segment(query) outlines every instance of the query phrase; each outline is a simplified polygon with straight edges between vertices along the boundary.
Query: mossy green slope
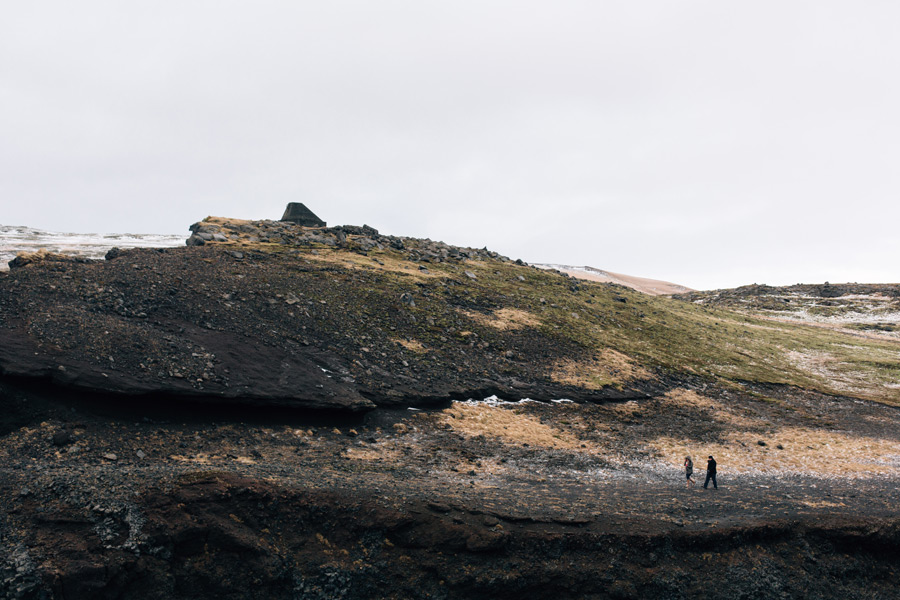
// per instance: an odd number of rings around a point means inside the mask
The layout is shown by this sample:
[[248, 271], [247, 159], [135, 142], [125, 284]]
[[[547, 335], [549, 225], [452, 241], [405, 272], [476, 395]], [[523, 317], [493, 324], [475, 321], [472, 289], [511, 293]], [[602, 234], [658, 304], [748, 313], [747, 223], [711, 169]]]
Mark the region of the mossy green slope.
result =
[[[447, 344], [444, 333], [459, 324], [460, 307], [489, 316], [499, 311], [514, 309], [533, 316], [535, 321], [520, 326], [538, 331], [543, 340], [567, 349], [556, 366], [565, 365], [565, 375], [548, 366], [548, 376], [593, 387], [615, 386], [651, 374], [684, 374], [725, 381], [785, 384], [840, 395], [849, 395], [896, 404], [900, 401], [900, 343], [819, 327], [762, 319], [733, 310], [713, 308], [679, 299], [649, 296], [624, 287], [575, 279], [561, 273], [528, 267], [490, 253], [473, 252], [473, 260], [415, 262], [415, 248], [432, 243], [405, 237], [402, 251], [386, 245], [361, 252], [350, 235], [345, 248], [317, 247], [318, 256], [309, 255], [310, 249], [301, 250], [307, 257], [339, 269], [368, 270], [380, 273], [378, 294], [412, 293], [416, 304], [408, 312], [420, 318], [414, 336], [433, 349]], [[508, 330], [472, 321], [465, 327], [477, 333], [481, 341], [503, 347]], [[299, 252], [288, 245], [268, 247], [270, 252]], [[422, 265], [428, 272], [415, 270]]]
[[[727, 310], [709, 308], [680, 300], [645, 295], [623, 287], [572, 279], [560, 274], [497, 261], [469, 262], [465, 267], [478, 277], [468, 285], [470, 302], [482, 310], [512, 307], [539, 317], [541, 333], [564, 344], [574, 343], [583, 349], [586, 358], [610, 349], [629, 357], [635, 365], [651, 372], [663, 370], [726, 380], [785, 384], [836, 394], [845, 394], [900, 404], [900, 343], [857, 336], [825, 328], [760, 319]], [[430, 265], [428, 269], [459, 277], [452, 266]], [[421, 310], [439, 319], [442, 307], [425, 305]], [[482, 336], [489, 337], [491, 332], [482, 330]]]
[[193, 226], [189, 248], [161, 250], [127, 250], [90, 264], [41, 260], [16, 269], [0, 282], [0, 320], [4, 337], [0, 353], [0, 372], [53, 378], [71, 385], [120, 393], [170, 393], [326, 407], [343, 397], [342, 406], [362, 409], [375, 403], [422, 403], [488, 392], [521, 397], [591, 399], [641, 397], [690, 382], [781, 384], [900, 405], [900, 343], [821, 327], [780, 322], [676, 299], [650, 296], [620, 286], [584, 281], [516, 262], [484, 249], [459, 248], [428, 240], [385, 236], [368, 227], [308, 228], [273, 221], [253, 222], [211, 218]]

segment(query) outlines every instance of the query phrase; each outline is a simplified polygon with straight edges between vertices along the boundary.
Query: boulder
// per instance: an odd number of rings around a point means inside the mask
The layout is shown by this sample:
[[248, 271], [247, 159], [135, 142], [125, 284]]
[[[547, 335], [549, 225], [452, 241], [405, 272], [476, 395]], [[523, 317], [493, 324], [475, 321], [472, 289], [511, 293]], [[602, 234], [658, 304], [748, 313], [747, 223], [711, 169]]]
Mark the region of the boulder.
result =
[[305, 227], [325, 227], [326, 223], [309, 210], [303, 203], [290, 202], [287, 206], [281, 220], [298, 224]]

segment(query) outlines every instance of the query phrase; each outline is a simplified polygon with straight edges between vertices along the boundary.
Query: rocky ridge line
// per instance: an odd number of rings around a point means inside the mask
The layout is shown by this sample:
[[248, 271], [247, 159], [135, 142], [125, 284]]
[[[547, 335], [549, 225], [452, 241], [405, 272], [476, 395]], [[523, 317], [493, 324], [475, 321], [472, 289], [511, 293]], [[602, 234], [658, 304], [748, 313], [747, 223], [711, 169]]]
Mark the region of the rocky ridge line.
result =
[[[406, 253], [409, 260], [416, 262], [444, 262], [450, 260], [481, 260], [492, 259], [508, 263], [510, 259], [486, 248], [478, 249], [460, 247], [428, 239], [382, 235], [378, 230], [367, 225], [358, 226], [350, 225], [316, 228], [304, 227], [290, 222], [269, 220], [251, 221], [236, 221], [213, 218], [190, 225], [192, 234], [186, 241], [187, 246], [197, 246], [220, 243], [247, 244], [276, 244], [291, 247], [328, 247], [346, 249], [365, 254], [369, 251], [389, 248]], [[524, 264], [520, 259], [517, 264]]]

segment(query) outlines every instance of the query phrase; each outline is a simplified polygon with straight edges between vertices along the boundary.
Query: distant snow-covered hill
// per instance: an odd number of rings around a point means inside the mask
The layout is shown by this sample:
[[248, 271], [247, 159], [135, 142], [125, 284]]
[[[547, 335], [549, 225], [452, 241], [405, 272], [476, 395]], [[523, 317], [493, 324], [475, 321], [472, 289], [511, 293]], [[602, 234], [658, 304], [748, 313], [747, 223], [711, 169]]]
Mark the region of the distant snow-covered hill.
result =
[[669, 282], [615, 273], [588, 266], [574, 266], [554, 264], [533, 264], [535, 267], [560, 271], [577, 278], [594, 281], [619, 284], [652, 295], [665, 295], [689, 292], [694, 290], [685, 286]]
[[186, 236], [182, 235], [150, 234], [126, 234], [66, 233], [46, 231], [22, 226], [12, 226], [0, 225], [0, 269], [7, 269], [7, 263], [15, 257], [18, 252], [34, 252], [40, 249], [88, 258], [102, 258], [111, 247], [127, 248], [138, 247], [171, 247], [184, 245]]

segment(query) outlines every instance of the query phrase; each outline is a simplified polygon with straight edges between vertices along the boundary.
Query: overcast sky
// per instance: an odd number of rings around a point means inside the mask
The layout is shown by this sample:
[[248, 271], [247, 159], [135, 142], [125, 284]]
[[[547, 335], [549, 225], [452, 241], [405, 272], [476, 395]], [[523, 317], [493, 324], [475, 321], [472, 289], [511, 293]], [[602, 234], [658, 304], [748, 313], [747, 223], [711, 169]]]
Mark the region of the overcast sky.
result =
[[900, 4], [894, 0], [738, 2], [673, 0], [347, 1], [42, 1], [4, 2], [0, 19], [0, 223], [61, 231], [178, 233], [207, 215], [279, 219], [287, 201], [302, 201], [331, 225], [366, 223], [386, 232], [489, 248], [522, 260], [591, 266], [705, 289], [755, 283], [900, 281]]

